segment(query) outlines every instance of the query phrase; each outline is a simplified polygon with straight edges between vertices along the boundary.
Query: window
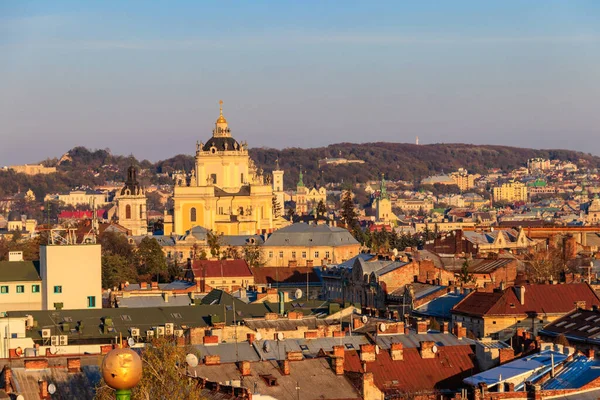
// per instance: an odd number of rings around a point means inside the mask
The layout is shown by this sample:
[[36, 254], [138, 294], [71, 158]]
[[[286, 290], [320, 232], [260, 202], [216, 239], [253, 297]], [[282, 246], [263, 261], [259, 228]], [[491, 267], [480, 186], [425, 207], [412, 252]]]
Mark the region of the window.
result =
[[62, 286], [54, 286], [54, 292], [55, 294], [59, 294], [62, 293]]
[[273, 258], [273, 251], [269, 251], [268, 256], [269, 258]]
[[330, 253], [331, 252], [327, 251], [325, 253], [325, 258], [328, 259], [330, 258]]
[[88, 296], [87, 298], [88, 308], [92, 308], [96, 306], [96, 300], [95, 296]]
[[33, 285], [32, 286], [32, 293], [39, 293], [40, 291], [40, 285], [35, 284]]
[[306, 259], [306, 251], [302, 251], [302, 258], [305, 259]]
[[19, 293], [24, 293], [24, 285], [17, 285], [16, 288], [16, 292]]
[[283, 251], [279, 251], [279, 257], [282, 258], [283, 258], [284, 254]]
[[131, 207], [130, 205], [126, 205], [125, 212], [125, 218], [127, 219], [131, 219]]
[[143, 207], [141, 204], [139, 207], [139, 218], [142, 219], [143, 219]]
[[196, 214], [196, 209], [194, 206], [190, 211], [190, 221], [192, 222], [196, 222], [197, 215]]
[[293, 259], [297, 258], [296, 257], [296, 251], [293, 251], [291, 252], [292, 258]]
[[212, 183], [216, 185], [217, 183], [217, 174], [211, 174], [211, 179]]
[[224, 213], [223, 211], [223, 207], [218, 207], [218, 213], [219, 215], [223, 215]]
[[7, 286], [1, 286], [0, 289], [0, 293], [4, 294], [8, 294], [9, 292], [9, 287]]
[[232, 280], [232, 283], [236, 283], [236, 280]]
[[319, 252], [317, 251], [315, 251], [314, 254], [315, 259], [318, 259], [319, 257]]
[[244, 184], [244, 173], [241, 173], [241, 177], [240, 180], [241, 184]]

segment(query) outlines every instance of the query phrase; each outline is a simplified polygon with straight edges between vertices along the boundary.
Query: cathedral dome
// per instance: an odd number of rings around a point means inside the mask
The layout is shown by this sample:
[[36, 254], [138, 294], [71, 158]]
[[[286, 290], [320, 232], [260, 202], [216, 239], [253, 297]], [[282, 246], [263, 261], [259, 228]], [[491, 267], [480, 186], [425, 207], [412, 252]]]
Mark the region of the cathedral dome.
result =
[[214, 147], [218, 151], [225, 151], [229, 150], [232, 151], [236, 151], [240, 149], [240, 145], [234, 138], [229, 136], [230, 137], [213, 137], [206, 142], [201, 150], [206, 151], [210, 151]]
[[11, 211], [8, 215], [8, 221], [12, 222], [21, 221], [21, 216], [19, 212], [15, 210], [13, 211]]

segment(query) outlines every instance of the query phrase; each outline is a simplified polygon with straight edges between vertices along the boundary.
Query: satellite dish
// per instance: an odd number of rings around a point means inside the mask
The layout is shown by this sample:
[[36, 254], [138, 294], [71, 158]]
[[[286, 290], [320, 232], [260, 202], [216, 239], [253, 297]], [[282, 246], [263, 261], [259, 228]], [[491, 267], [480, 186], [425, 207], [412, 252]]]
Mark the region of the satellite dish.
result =
[[134, 339], [130, 337], [127, 342], [129, 346], [129, 347], [133, 347], [135, 344], [136, 343]]
[[199, 362], [198, 357], [195, 355], [190, 353], [186, 355], [186, 362], [188, 365], [189, 366], [193, 368], [197, 366]]
[[20, 357], [21, 355], [22, 357], [23, 351], [21, 347], [17, 347], [15, 350], [16, 355]]
[[432, 351], [434, 354], [437, 353], [438, 349], [436, 345], [435, 344], [432, 348]]
[[18, 395], [16, 398], [16, 400], [25, 400], [24, 396], [22, 395]]
[[377, 355], [378, 354], [380, 353], [380, 348], [377, 344], [375, 347], [375, 351]]
[[255, 340], [259, 341], [262, 340], [262, 336], [260, 332], [257, 332], [255, 335]]
[[297, 289], [295, 292], [295, 299], [299, 299], [302, 298], [303, 293], [301, 289]]
[[280, 333], [277, 333], [277, 339], [280, 341], [284, 339], [284, 336], [282, 332], [278, 332]]
[[385, 332], [386, 328], [386, 327], [385, 323], [380, 323], [379, 328], [381, 332]]
[[368, 321], [368, 317], [365, 315], [364, 314], [361, 318], [361, 320], [363, 323], [367, 323]]
[[57, 353], [57, 347], [53, 345], [50, 348], [50, 353], [53, 355]]
[[52, 383], [50, 383], [47, 388], [49, 394], [53, 395], [56, 391], [56, 386]]

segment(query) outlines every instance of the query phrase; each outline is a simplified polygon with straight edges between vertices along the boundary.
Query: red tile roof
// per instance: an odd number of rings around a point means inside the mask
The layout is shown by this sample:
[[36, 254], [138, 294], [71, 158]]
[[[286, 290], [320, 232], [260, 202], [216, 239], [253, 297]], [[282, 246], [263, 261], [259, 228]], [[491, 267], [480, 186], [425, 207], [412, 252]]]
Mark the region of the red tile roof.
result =
[[[381, 390], [389, 394], [398, 392], [413, 393], [420, 391], [430, 391], [438, 389], [455, 389], [461, 387], [463, 379], [479, 371], [475, 361], [475, 355], [470, 345], [462, 345], [458, 346], [439, 346], [436, 357], [424, 360], [420, 355], [418, 348], [403, 348], [403, 360], [394, 361], [388, 352], [382, 351], [377, 355], [376, 361], [366, 363], [366, 371], [373, 373], [375, 385]], [[363, 371], [358, 351], [345, 351], [344, 371], [351, 373], [362, 373]]]
[[241, 259], [236, 259], [234, 260], [195, 260], [192, 265], [192, 270], [195, 278], [199, 279], [204, 276], [209, 278], [212, 277], [252, 277], [253, 274], [245, 260]]
[[[61, 211], [58, 216], [59, 219], [91, 219], [93, 215], [93, 211], [79, 211]], [[99, 209], [101, 210], [96, 210], [96, 214], [98, 218], [105, 218], [106, 209]]]
[[500, 315], [522, 315], [531, 312], [554, 314], [562, 314], [567, 313], [575, 309], [575, 302], [585, 301], [587, 307], [600, 304], [600, 300], [593, 289], [586, 283], [558, 284], [557, 285], [543, 284], [531, 284], [525, 285], [525, 304], [521, 305], [516, 294], [517, 287], [509, 287], [503, 292], [473, 292], [466, 297], [453, 308], [452, 313], [456, 313], [479, 316]]
[[308, 273], [309, 282], [314, 283], [320, 283], [319, 277], [313, 267], [308, 267], [268, 268], [270, 267], [257, 267], [252, 269], [255, 284], [273, 284], [278, 282], [281, 283], [306, 283]]

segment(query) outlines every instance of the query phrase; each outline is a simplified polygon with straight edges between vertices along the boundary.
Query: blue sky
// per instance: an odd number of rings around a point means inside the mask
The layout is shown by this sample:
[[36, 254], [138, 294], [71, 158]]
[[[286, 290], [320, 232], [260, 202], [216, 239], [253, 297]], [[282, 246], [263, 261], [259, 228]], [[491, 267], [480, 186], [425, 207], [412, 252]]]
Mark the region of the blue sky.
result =
[[315, 147], [343, 141], [356, 142], [382, 141], [413, 142], [418, 135], [421, 143], [455, 142], [574, 149], [600, 155], [600, 1], [432, 1], [422, 2], [286, 1], [218, 2], [78, 1], [4, 1], [0, 3], [0, 165], [40, 161], [80, 145], [156, 160], [194, 151], [196, 141], [209, 139], [221, 98], [234, 137], [256, 147]]

